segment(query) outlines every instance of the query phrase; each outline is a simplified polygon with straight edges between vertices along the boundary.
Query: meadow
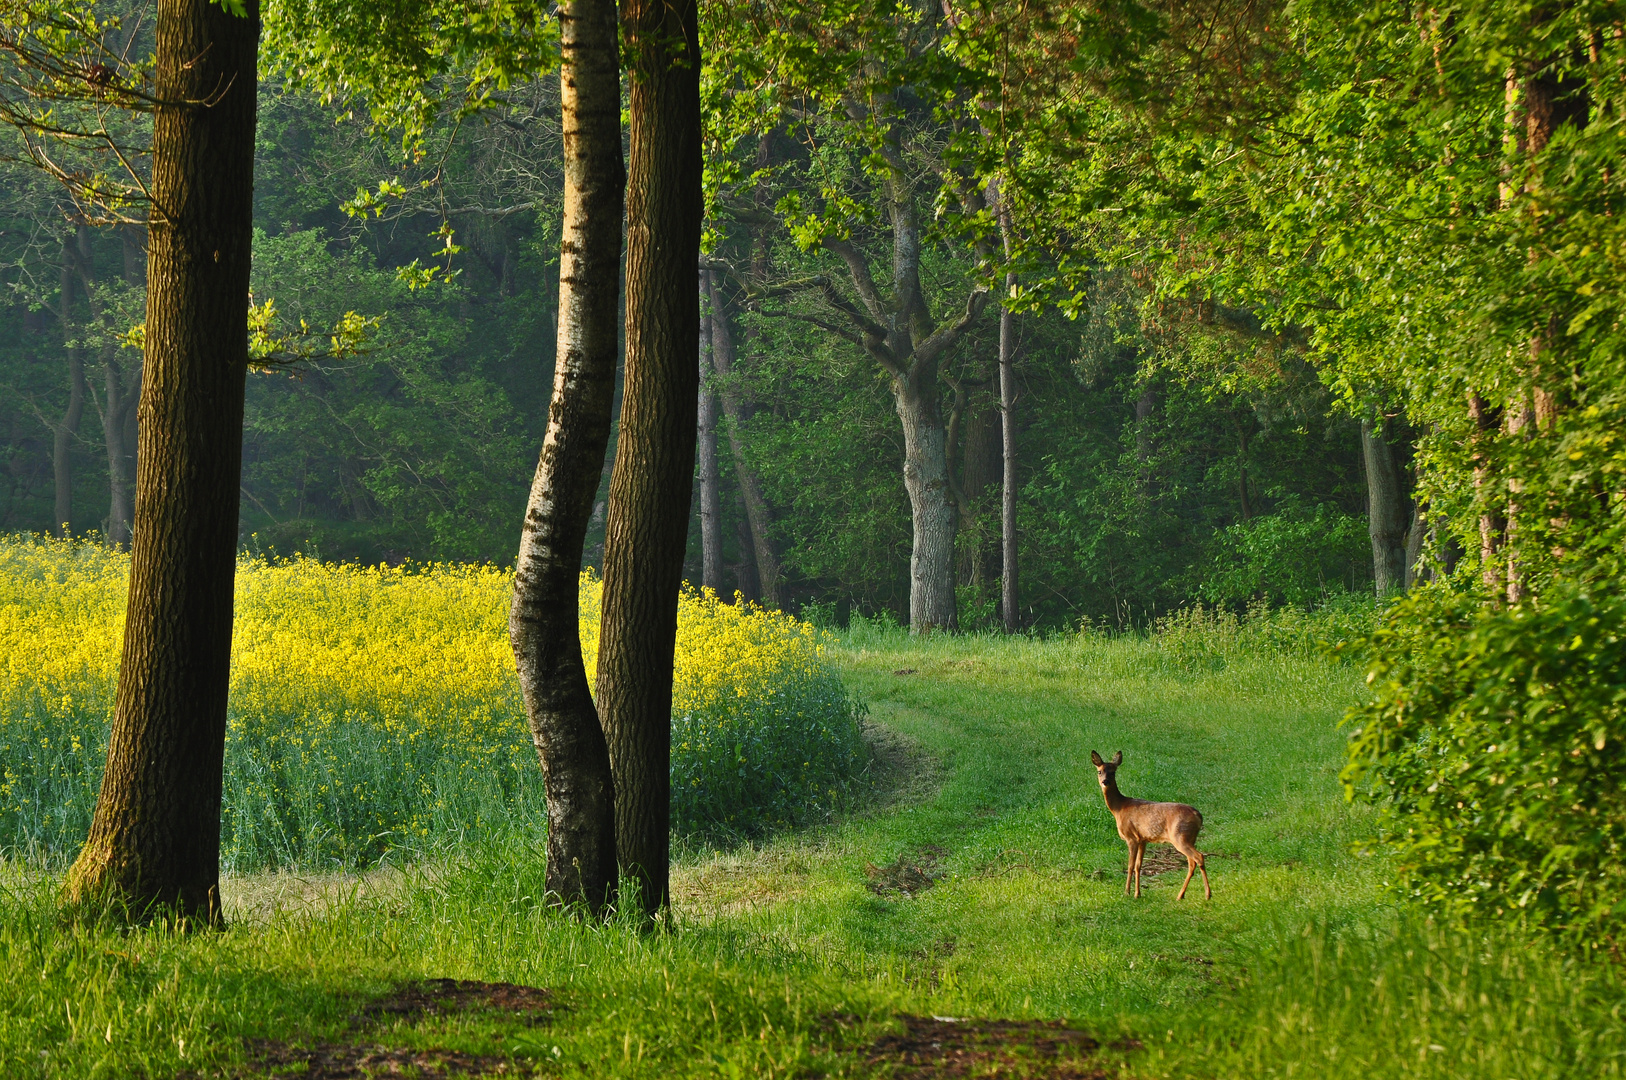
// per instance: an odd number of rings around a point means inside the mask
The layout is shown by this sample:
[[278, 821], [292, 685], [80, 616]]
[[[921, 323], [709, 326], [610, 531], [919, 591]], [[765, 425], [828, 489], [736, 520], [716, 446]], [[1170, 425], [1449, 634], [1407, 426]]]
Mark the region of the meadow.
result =
[[[885, 1076], [872, 1049], [914, 1016], [1064, 1019], [1104, 1044], [1088, 1060], [1094, 1075], [1127, 1077], [1534, 1078], [1620, 1075], [1626, 1050], [1626, 1002], [1618, 966], [1577, 960], [1511, 926], [1467, 934], [1438, 926], [1385, 891], [1385, 857], [1361, 852], [1370, 814], [1341, 796], [1342, 712], [1362, 695], [1361, 666], [1327, 657], [1318, 642], [1339, 632], [1339, 619], [1255, 613], [1247, 619], [1192, 610], [1146, 636], [1077, 633], [1045, 639], [970, 635], [919, 639], [863, 621], [822, 640], [825, 661], [866, 710], [866, 737], [876, 752], [850, 801], [752, 841], [719, 834], [687, 844], [674, 872], [675, 928], [654, 934], [626, 919], [583, 926], [542, 904], [539, 836], [521, 829], [470, 831], [459, 844], [422, 849], [387, 873], [236, 873], [224, 883], [229, 929], [196, 935], [58, 924], [51, 910], [51, 869], [18, 857], [5, 864], [0, 919], [0, 1076], [78, 1077], [259, 1075], [267, 1039], [315, 1046], [354, 1040], [357, 1010], [406, 981], [439, 977], [500, 980], [547, 988], [558, 1007], [544, 1026], [489, 1013], [397, 1017], [366, 1029], [371, 1045], [466, 1052], [544, 1076]], [[1201, 808], [1215, 898], [1174, 901], [1180, 874], [1153, 875], [1139, 901], [1123, 896], [1124, 850], [1096, 788], [1089, 750], [1125, 752], [1119, 780], [1127, 795], [1179, 799]]]

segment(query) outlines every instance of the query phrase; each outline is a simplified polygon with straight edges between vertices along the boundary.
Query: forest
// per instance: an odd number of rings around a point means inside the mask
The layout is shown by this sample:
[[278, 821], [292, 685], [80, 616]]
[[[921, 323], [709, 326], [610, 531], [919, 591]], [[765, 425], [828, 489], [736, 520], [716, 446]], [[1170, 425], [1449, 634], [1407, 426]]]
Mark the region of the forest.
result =
[[1619, 1075], [1626, 834], [1626, 488], [1625, 8], [1613, 0], [1350, 4], [1344, 0], [558, 0], [0, 0], [0, 957], [0, 1072], [48, 1076], [488, 1075], [1569, 1077]]
[[[261, 365], [247, 380], [239, 543], [255, 550], [369, 562], [472, 560], [511, 565], [554, 363], [562, 180], [557, 79], [538, 74], [471, 116], [440, 115], [407, 156], [366, 113], [342, 117], [310, 91], [270, 82], [261, 96], [255, 167], [253, 296], [276, 314], [272, 337], [314, 328], [318, 339], [348, 314], [370, 326], [364, 348]], [[1135, 231], [1114, 225], [1114, 236], [1091, 239], [1088, 268], [1032, 249], [1026, 306], [1011, 320], [1021, 626], [1056, 627], [1091, 620], [1138, 626], [1185, 603], [1311, 602], [1373, 586], [1361, 424], [1393, 404], [1353, 400], [1319, 376], [1309, 338], [1265, 328], [1251, 309], [1224, 307], [1221, 322], [1158, 280], [1159, 252], [1128, 253]], [[910, 502], [902, 474], [905, 441], [883, 367], [828, 322], [843, 317], [806, 281], [848, 273], [833, 243], [809, 242], [808, 228], [840, 230], [880, 281], [897, 237], [883, 212], [887, 179], [858, 160], [866, 131], [737, 112], [745, 106], [716, 98], [707, 247], [721, 332], [704, 335], [717, 490], [714, 564], [706, 564], [702, 485], [696, 482], [684, 578], [789, 609], [909, 617]], [[145, 266], [140, 225], [98, 224], [55, 179], [14, 155], [3, 186], [6, 264], [3, 530], [128, 538], [135, 472], [141, 356], [124, 337], [143, 318]], [[1002, 548], [998, 304], [986, 304], [936, 359], [931, 391], [951, 499], [956, 619], [969, 628], [997, 622]], [[895, 134], [909, 154], [897, 164], [919, 234], [920, 304], [941, 321], [990, 288], [986, 209], [940, 215], [950, 167], [975, 176], [956, 135], [979, 107], [969, 96], [940, 118], [931, 83], [963, 74], [907, 69], [936, 61], [924, 39], [893, 58], [905, 95]], [[1412, 443], [1408, 428], [1383, 455], [1381, 504], [1411, 532]], [[421, 288], [401, 272], [440, 268]]]

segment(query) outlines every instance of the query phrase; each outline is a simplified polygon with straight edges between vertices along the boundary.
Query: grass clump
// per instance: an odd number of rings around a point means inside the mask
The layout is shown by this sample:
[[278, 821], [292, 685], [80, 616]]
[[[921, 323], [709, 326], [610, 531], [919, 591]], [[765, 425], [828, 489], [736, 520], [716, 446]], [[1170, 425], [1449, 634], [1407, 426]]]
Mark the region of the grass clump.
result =
[[[527, 727], [507, 633], [509, 574], [487, 565], [357, 566], [297, 558], [275, 563], [246, 558], [238, 567], [222, 825], [222, 866], [237, 874], [276, 867], [359, 867], [511, 836], [540, 835], [545, 819], [542, 779]], [[857, 714], [816, 630], [788, 616], [718, 603], [715, 597], [690, 592], [680, 606], [674, 693], [673, 785], [677, 820], [686, 828], [717, 826], [745, 835], [826, 810], [843, 792], [862, 755]], [[86, 834], [99, 783], [113, 708], [128, 574], [128, 556], [93, 544], [35, 538], [0, 539], [0, 847], [49, 864], [73, 855]], [[587, 573], [581, 578], [582, 638], [590, 668], [596, 653], [600, 582]]]

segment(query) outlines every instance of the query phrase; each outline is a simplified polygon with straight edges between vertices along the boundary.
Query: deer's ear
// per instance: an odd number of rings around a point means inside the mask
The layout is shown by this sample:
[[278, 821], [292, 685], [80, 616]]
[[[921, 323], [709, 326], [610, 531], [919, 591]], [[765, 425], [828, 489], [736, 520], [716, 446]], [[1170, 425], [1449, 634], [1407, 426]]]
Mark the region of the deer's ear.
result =
[[1090, 755], [1093, 763], [1098, 767], [1103, 766], [1105, 763], [1098, 752], [1092, 750]]
[[1123, 758], [1123, 754], [1121, 750], [1115, 753], [1112, 763], [1115, 766], [1121, 765]]

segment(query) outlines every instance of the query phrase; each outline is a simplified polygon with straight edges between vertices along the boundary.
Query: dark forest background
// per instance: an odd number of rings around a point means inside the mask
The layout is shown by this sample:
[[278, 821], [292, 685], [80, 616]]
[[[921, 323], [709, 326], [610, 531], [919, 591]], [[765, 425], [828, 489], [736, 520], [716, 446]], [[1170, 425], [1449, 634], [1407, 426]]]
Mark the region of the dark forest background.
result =
[[[304, 95], [263, 88], [257, 165], [254, 297], [303, 358], [272, 355], [248, 380], [241, 543], [250, 552], [361, 561], [512, 560], [552, 382], [560, 206], [557, 83], [546, 78], [512, 92], [504, 106], [435, 130], [417, 159], [404, 164], [398, 146]], [[1065, 314], [1053, 306], [1017, 318], [1019, 529], [1023, 620], [1032, 625], [1137, 624], [1189, 602], [1313, 604], [1329, 594], [1370, 591], [1373, 575], [1359, 422], [1339, 412], [1311, 366], [1291, 348], [1275, 349], [1269, 379], [1216, 381], [1202, 359], [1236, 333], [1222, 318], [1150, 304], [1148, 276], [1123, 268], [1093, 274]], [[902, 437], [884, 373], [853, 344], [782, 307], [742, 302], [732, 309], [738, 358], [728, 379], [708, 369], [708, 386], [737, 404], [721, 420], [722, 587], [831, 620], [887, 613], [907, 622], [911, 513], [901, 477]], [[127, 538], [141, 354], [124, 335], [142, 319], [144, 258], [139, 227], [81, 223], [51, 180], [14, 164], [0, 170], [0, 531], [60, 532], [59, 506], [71, 534]], [[991, 304], [940, 366], [960, 515], [956, 545], [961, 626], [992, 625], [998, 610], [1001, 450], [996, 367], [998, 312]], [[782, 232], [721, 214], [712, 225], [712, 257], [790, 278], [824, 271], [829, 255], [803, 251]], [[929, 303], [948, 308], [977, 272], [963, 246], [940, 236], [921, 259]], [[758, 476], [778, 574], [765, 583], [751, 540], [736, 462]], [[336, 359], [318, 346], [346, 311], [379, 321], [364, 351]], [[700, 515], [692, 514], [687, 577], [701, 581]], [[592, 562], [603, 538], [602, 492], [588, 546]], [[784, 168], [772, 197], [782, 200], [803, 173]], [[796, 143], [765, 140], [763, 153], [794, 159]], [[884, 236], [855, 236], [885, 262]]]

